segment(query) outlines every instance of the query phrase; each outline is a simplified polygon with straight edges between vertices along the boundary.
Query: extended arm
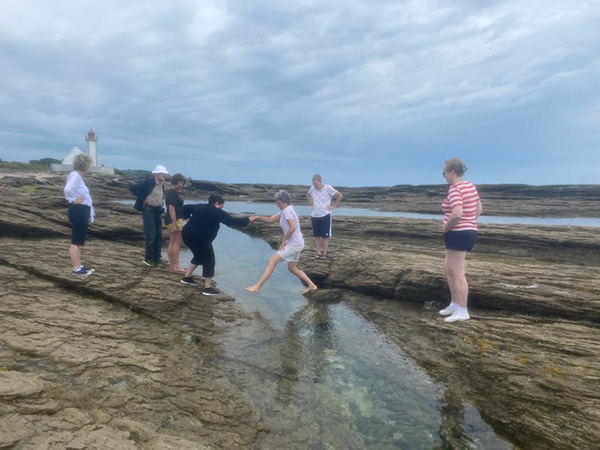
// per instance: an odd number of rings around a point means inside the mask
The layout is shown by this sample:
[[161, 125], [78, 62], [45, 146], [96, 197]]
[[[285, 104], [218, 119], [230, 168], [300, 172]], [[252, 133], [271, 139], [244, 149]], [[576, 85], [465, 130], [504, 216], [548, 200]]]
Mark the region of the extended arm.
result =
[[260, 222], [271, 223], [276, 223], [279, 218], [279, 214], [275, 214], [275, 215], [268, 217], [270, 216], [251, 216], [254, 217], [253, 223], [254, 222]]
[[225, 211], [219, 209], [219, 221], [224, 224], [228, 226], [236, 226], [240, 227], [248, 225], [249, 221], [250, 221], [249, 217], [245, 217], [235, 218]]

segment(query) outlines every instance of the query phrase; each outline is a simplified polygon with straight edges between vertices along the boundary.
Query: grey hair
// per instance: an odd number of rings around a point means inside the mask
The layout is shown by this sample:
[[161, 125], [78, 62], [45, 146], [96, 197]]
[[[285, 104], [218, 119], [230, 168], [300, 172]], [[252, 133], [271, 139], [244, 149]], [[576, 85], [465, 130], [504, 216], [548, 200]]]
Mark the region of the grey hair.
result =
[[290, 205], [292, 200], [291, 196], [288, 192], [284, 190], [279, 190], [274, 196], [275, 201], [280, 201], [284, 203]]
[[445, 169], [448, 172], [454, 171], [457, 176], [463, 176], [467, 169], [466, 165], [459, 159], [457, 158], [453, 158], [448, 160], [444, 163]]
[[86, 154], [81, 153], [81, 154], [76, 155], [73, 162], [73, 170], [87, 172], [91, 164], [92, 160], [90, 156]]
[[312, 180], [313, 182], [317, 181], [322, 182], [322, 178], [320, 174], [315, 174], [314, 176], [313, 174]]

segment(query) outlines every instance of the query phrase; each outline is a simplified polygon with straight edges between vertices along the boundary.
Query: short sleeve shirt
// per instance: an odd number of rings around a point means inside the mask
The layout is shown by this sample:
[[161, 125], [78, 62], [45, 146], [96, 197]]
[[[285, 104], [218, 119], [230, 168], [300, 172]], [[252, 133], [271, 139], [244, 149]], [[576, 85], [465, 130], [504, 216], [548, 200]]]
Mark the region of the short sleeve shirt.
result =
[[331, 205], [331, 201], [334, 195], [335, 195], [339, 192], [330, 185], [324, 185], [322, 189], [317, 189], [313, 186], [309, 189], [308, 194], [312, 197], [313, 203], [311, 215], [313, 217], [323, 217], [331, 213], [326, 208]]
[[183, 209], [184, 201], [180, 197], [178, 193], [175, 189], [170, 189], [166, 194], [166, 198], [167, 212], [165, 215], [165, 224], [168, 225], [172, 222], [171, 216], [169, 212], [169, 205], [173, 205], [175, 207], [176, 219], [180, 219], [183, 218]]
[[442, 209], [444, 213], [443, 226], [447, 223], [453, 208], [461, 205], [463, 209], [463, 214], [459, 222], [453, 227], [451, 231], [477, 230], [477, 226], [476, 222], [477, 216], [477, 205], [480, 200], [476, 187], [468, 181], [464, 181], [453, 185], [449, 187], [448, 195], [442, 204]]
[[288, 221], [288, 219], [294, 219], [296, 225], [296, 229], [286, 243], [292, 246], [299, 248], [304, 248], [304, 241], [300, 227], [300, 223], [297, 214], [292, 205], [291, 204], [279, 213], [280, 219], [280, 225], [285, 235], [290, 228]]

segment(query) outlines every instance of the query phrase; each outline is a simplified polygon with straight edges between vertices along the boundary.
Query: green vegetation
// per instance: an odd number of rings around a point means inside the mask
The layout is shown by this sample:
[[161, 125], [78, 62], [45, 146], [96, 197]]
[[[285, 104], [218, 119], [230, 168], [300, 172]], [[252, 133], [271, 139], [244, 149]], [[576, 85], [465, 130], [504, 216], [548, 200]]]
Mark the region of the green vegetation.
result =
[[14, 188], [13, 187], [13, 191], [20, 193], [27, 194], [35, 194], [37, 189], [37, 186], [31, 185], [24, 185], [26, 186], [22, 186]]
[[151, 175], [151, 171], [146, 170], [132, 169], [125, 169], [123, 170], [114, 168], [116, 176], [117, 175], [131, 177], [146, 177], [150, 175]]
[[49, 167], [38, 163], [12, 162], [8, 162], [2, 161], [0, 164], [0, 170], [14, 171], [33, 172], [41, 172], [48, 171]]
[[30, 159], [29, 164], [36, 164], [44, 166], [49, 167], [53, 164], [60, 164], [61, 162], [62, 161], [54, 158], [43, 158], [39, 160], [31, 160]]

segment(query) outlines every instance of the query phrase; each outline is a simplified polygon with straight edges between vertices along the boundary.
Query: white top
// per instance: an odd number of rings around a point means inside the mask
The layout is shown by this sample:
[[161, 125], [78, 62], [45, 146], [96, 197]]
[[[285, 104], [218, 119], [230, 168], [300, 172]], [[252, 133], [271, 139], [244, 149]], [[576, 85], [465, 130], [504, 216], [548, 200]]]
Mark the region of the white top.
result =
[[311, 216], [314, 217], [323, 217], [331, 213], [326, 208], [331, 205], [331, 201], [333, 196], [339, 192], [330, 185], [325, 184], [321, 190], [317, 189], [313, 186], [309, 189], [308, 193], [312, 198], [313, 202]]
[[82, 177], [77, 171], [73, 171], [68, 176], [64, 192], [66, 200], [72, 203], [78, 198], [83, 198], [84, 200], [81, 204], [89, 206], [91, 210], [90, 213], [90, 220], [93, 224], [95, 215], [91, 197], [88, 189]]
[[304, 241], [302, 233], [300, 227], [300, 223], [297, 214], [292, 205], [289, 205], [278, 214], [280, 218], [280, 225], [285, 235], [290, 228], [288, 221], [288, 219], [294, 219], [296, 225], [296, 229], [290, 237], [286, 243], [292, 246], [299, 248], [304, 248]]

